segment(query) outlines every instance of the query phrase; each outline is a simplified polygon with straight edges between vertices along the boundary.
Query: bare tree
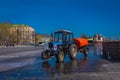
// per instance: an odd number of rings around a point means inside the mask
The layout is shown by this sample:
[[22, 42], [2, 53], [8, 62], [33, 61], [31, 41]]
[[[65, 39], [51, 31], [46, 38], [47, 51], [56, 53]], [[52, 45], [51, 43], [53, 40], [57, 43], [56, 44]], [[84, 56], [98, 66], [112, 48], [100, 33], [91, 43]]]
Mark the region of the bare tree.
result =
[[42, 35], [40, 34], [36, 34], [36, 43], [42, 42]]
[[87, 35], [86, 34], [82, 34], [81, 37], [82, 38], [83, 38], [87, 39]]
[[4, 44], [8, 43], [10, 34], [10, 30], [11, 24], [9, 23], [2, 22], [2, 24], [0, 24], [0, 41], [1, 45], [6, 45]]

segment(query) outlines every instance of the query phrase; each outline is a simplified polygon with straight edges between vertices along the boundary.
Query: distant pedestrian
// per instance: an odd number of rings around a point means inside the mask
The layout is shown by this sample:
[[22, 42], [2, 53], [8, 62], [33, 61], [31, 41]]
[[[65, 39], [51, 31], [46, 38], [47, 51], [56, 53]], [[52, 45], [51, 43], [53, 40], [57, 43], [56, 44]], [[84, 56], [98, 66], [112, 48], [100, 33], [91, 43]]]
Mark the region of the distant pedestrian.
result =
[[14, 43], [11, 43], [11, 46], [14, 47]]

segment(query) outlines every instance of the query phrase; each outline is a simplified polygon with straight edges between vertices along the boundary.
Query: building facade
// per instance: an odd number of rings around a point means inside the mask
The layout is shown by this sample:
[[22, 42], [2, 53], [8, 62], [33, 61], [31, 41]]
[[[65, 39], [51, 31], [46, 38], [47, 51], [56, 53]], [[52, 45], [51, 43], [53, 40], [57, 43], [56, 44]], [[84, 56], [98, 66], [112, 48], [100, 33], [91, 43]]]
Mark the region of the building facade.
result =
[[10, 27], [10, 32], [13, 33], [13, 36], [16, 37], [16, 42], [19, 44], [34, 44], [35, 42], [35, 31], [31, 26], [25, 25], [21, 25], [17, 24], [19, 25], [12, 25], [12, 27]]
[[96, 42], [103, 42], [103, 38], [101, 34], [95, 34], [93, 37], [93, 41]]
[[43, 35], [42, 40], [42, 42], [50, 42], [50, 36], [46, 35]]

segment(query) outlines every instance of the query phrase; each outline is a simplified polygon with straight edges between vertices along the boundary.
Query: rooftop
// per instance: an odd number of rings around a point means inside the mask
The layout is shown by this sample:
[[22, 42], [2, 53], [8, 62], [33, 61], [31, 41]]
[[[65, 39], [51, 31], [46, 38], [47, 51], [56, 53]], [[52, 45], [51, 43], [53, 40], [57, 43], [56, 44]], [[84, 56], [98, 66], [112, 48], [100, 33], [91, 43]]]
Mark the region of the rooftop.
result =
[[73, 33], [71, 31], [67, 30], [59, 30], [54, 33]]
[[13, 26], [28, 26], [30, 25], [22, 24], [13, 24]]

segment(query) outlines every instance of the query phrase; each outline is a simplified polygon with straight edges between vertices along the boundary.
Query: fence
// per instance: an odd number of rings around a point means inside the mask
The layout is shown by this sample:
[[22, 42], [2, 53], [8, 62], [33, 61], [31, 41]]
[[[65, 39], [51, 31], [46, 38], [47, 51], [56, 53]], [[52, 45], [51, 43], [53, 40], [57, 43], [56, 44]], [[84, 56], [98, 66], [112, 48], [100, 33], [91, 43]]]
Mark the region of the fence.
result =
[[114, 58], [120, 58], [120, 41], [104, 41], [103, 44], [103, 55], [108, 56]]
[[104, 41], [120, 41], [120, 35], [116, 36], [106, 36], [102, 37], [104, 38]]

